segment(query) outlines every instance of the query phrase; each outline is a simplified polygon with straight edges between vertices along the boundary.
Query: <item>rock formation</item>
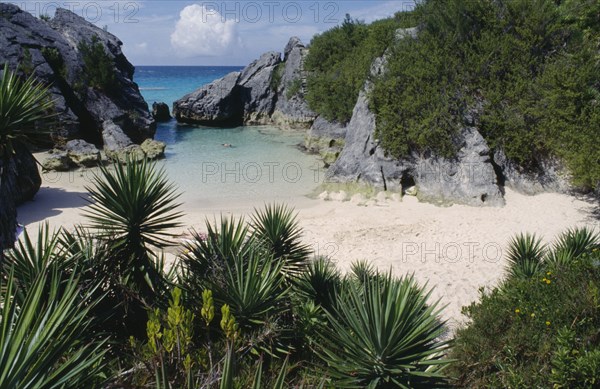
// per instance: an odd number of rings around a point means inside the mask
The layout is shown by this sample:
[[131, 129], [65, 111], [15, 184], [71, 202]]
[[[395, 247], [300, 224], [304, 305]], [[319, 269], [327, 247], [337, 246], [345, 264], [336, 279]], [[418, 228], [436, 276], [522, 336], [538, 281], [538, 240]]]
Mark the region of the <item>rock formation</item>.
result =
[[169, 109], [169, 107], [166, 103], [162, 102], [156, 103], [158, 102], [154, 102], [152, 105], [152, 117], [158, 122], [166, 122], [170, 120], [171, 119], [171, 115]]
[[302, 96], [302, 87], [304, 76], [302, 69], [302, 64], [307, 51], [298, 38], [292, 38], [284, 51], [284, 60], [282, 61], [280, 52], [268, 52], [239, 72], [235, 72], [200, 88], [176, 101], [173, 106], [173, 115], [180, 122], [214, 126], [255, 125], [272, 124], [290, 128], [309, 129], [316, 116], [309, 108]]
[[[58, 124], [53, 135], [68, 139], [81, 139], [100, 145], [102, 124], [106, 120], [111, 120], [120, 125], [128, 136], [137, 143], [154, 135], [155, 124], [141, 95], [137, 86], [132, 80], [134, 68], [121, 51], [122, 42], [115, 36], [99, 28], [68, 10], [58, 9], [52, 19], [48, 21], [41, 20], [11, 4], [0, 3], [0, 64], [7, 62], [12, 69], [17, 69], [25, 76], [32, 74], [41, 82], [49, 86], [58, 116]], [[113, 77], [110, 90], [94, 84], [89, 78], [92, 73], [86, 66], [86, 62], [81, 49], [83, 44], [89, 47], [95, 43], [101, 46], [104, 52]]]

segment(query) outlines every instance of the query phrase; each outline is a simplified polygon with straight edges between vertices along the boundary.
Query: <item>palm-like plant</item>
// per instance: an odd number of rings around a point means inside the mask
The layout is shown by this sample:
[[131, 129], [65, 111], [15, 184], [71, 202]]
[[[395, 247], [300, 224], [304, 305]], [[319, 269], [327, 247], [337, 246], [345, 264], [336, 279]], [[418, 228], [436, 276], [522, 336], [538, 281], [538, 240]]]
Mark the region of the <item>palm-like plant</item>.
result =
[[305, 269], [310, 253], [310, 247], [301, 242], [301, 230], [294, 214], [292, 210], [283, 205], [267, 205], [264, 210], [255, 210], [251, 224], [254, 235], [258, 242], [263, 245], [268, 252], [272, 253], [274, 259], [283, 262], [283, 271], [288, 279], [302, 273]]
[[318, 257], [308, 263], [306, 271], [299, 275], [294, 282], [294, 290], [302, 299], [314, 302], [315, 304], [327, 309], [333, 308], [336, 296], [341, 284], [341, 276], [334, 264], [326, 257]]
[[575, 259], [586, 253], [590, 252], [594, 249], [600, 247], [600, 237], [593, 229], [586, 227], [570, 229], [561, 235], [555, 243], [552, 250], [546, 258], [546, 262], [550, 264], [566, 265]]
[[442, 359], [448, 343], [438, 339], [442, 334], [444, 324], [438, 318], [439, 310], [436, 303], [430, 305], [426, 304], [430, 294], [418, 287], [412, 277], [399, 280], [394, 279], [389, 275], [364, 280], [364, 283], [350, 282], [339, 295], [335, 310], [327, 313], [330, 326], [326, 327], [320, 335], [320, 349], [317, 354], [328, 364], [328, 372], [333, 379], [336, 387], [353, 387], [380, 388], [397, 387], [401, 388], [443, 386], [445, 379], [440, 369], [449, 361]]
[[510, 275], [514, 277], [529, 278], [540, 272], [544, 266], [544, 257], [546, 253], [546, 247], [540, 238], [530, 234], [518, 234], [510, 243], [508, 249], [508, 254], [507, 259], [509, 264], [508, 271]]
[[179, 196], [176, 192], [174, 185], [167, 181], [164, 170], [157, 170], [154, 164], [145, 160], [141, 162], [128, 161], [126, 165], [115, 164], [112, 169], [101, 167], [100, 174], [94, 177], [95, 186], [87, 187], [91, 198], [86, 214], [90, 221], [89, 228], [97, 230], [99, 238], [110, 241], [113, 271], [124, 276], [129, 285], [140, 292], [141, 297], [152, 297], [163, 288], [163, 276], [157, 267], [154, 249], [161, 249], [173, 243], [167, 239], [173, 236], [167, 230], [180, 226], [177, 220], [182, 214], [176, 210], [180, 205], [176, 201]]
[[16, 206], [14, 200], [16, 196], [16, 168], [14, 156], [17, 145], [25, 141], [34, 143], [47, 135], [45, 130], [52, 113], [53, 102], [48, 95], [48, 89], [31, 77], [23, 81], [15, 73], [10, 71], [5, 63], [0, 82], [0, 196], [3, 204], [0, 208], [0, 266], [2, 261], [2, 250], [13, 247], [16, 228]]
[[14, 270], [7, 274], [6, 283], [1, 289], [3, 293], [0, 298], [0, 388], [44, 388], [89, 387], [91, 382], [100, 378], [99, 373], [103, 366], [103, 359], [106, 352], [106, 340], [89, 341], [84, 338], [92, 323], [88, 313], [97, 301], [89, 299], [94, 289], [83, 291], [78, 287], [78, 280], [74, 275], [64, 278], [56, 266], [52, 266], [48, 271], [39, 273], [35, 278], [22, 299], [16, 298], [18, 294]]

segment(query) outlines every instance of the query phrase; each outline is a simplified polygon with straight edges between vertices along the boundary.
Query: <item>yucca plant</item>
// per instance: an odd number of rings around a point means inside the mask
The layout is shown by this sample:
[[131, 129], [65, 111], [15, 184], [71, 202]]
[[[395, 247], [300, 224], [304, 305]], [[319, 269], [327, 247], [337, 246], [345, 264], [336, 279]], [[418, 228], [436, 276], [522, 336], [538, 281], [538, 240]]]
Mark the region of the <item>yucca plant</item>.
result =
[[309, 246], [302, 243], [301, 238], [301, 231], [296, 218], [292, 210], [283, 205], [268, 205], [262, 210], [256, 209], [251, 222], [252, 230], [257, 241], [264, 246], [267, 251], [272, 254], [274, 259], [283, 262], [283, 272], [288, 279], [302, 273], [306, 268], [307, 261], [311, 251]]
[[[48, 88], [37, 82], [33, 76], [24, 80], [20, 79], [16, 73], [9, 70], [8, 64], [4, 64], [0, 84], [0, 194], [3, 204], [0, 208], [0, 266], [2, 266], [2, 254], [5, 249], [12, 248], [15, 240], [16, 223], [16, 168], [15, 153], [18, 146], [25, 142], [36, 143], [47, 137], [48, 119], [53, 116], [51, 112], [54, 105], [53, 101], [49, 98]], [[33, 159], [29, 151], [25, 150], [29, 157]]]
[[7, 275], [0, 300], [0, 389], [87, 387], [102, 380], [100, 373], [104, 364], [103, 359], [107, 349], [106, 339], [99, 339], [92, 341], [86, 339], [92, 320], [88, 313], [96, 302], [90, 297], [93, 293], [93, 288], [86, 291], [80, 289], [75, 274], [65, 278], [56, 266], [51, 266], [47, 271], [39, 273], [28, 287], [23, 299], [16, 298], [18, 288], [14, 271], [10, 270]]
[[335, 310], [326, 312], [330, 325], [324, 329], [320, 335], [320, 348], [318, 354], [328, 366], [327, 372], [333, 380], [333, 386], [343, 388], [390, 388], [435, 387], [444, 386], [446, 379], [441, 370], [448, 360], [443, 359], [448, 343], [439, 339], [444, 329], [444, 324], [438, 317], [440, 310], [437, 303], [428, 304], [430, 293], [417, 286], [412, 277], [396, 280], [390, 274], [367, 280], [362, 283], [353, 282], [348, 284], [339, 295]]
[[597, 248], [600, 247], [600, 237], [593, 229], [586, 227], [569, 229], [560, 236], [555, 243], [551, 252], [549, 252], [546, 258], [546, 262], [561, 265], [566, 265], [578, 258], [582, 255], [588, 253]]
[[223, 284], [216, 284], [211, 288], [215, 294], [215, 300], [223, 304], [229, 305], [242, 328], [250, 328], [264, 324], [269, 317], [279, 314], [284, 309], [282, 302], [289, 290], [282, 287], [283, 279], [282, 272], [282, 263], [275, 261], [261, 250], [251, 250], [247, 256], [234, 255], [225, 263]]
[[100, 167], [100, 174], [93, 177], [94, 186], [86, 187], [90, 194], [90, 204], [85, 214], [90, 221], [89, 228], [96, 231], [97, 237], [110, 242], [113, 272], [121, 275], [130, 288], [138, 292], [141, 298], [149, 300], [164, 292], [164, 276], [157, 265], [158, 258], [154, 251], [172, 245], [170, 230], [181, 225], [177, 220], [182, 214], [176, 210], [180, 204], [176, 202], [179, 196], [174, 185], [168, 181], [163, 170], [158, 170], [154, 164], [145, 160], [136, 163], [130, 160], [124, 165], [116, 164], [111, 167]]
[[318, 257], [308, 262], [307, 269], [295, 278], [293, 289], [298, 296], [302, 299], [315, 302], [315, 304], [327, 309], [332, 308], [335, 302], [336, 296], [341, 284], [341, 275], [330, 259], [326, 257]]
[[546, 253], [546, 247], [540, 238], [530, 234], [518, 234], [509, 244], [507, 257], [508, 263], [508, 271], [510, 276], [514, 277], [529, 278], [540, 272], [544, 267], [544, 257]]

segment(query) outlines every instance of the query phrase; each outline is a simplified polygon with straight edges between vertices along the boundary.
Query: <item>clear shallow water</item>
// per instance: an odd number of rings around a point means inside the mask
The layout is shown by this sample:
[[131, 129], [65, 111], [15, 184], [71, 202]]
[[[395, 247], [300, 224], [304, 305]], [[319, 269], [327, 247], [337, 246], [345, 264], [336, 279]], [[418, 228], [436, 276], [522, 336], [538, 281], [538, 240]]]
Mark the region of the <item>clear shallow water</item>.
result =
[[[282, 202], [308, 194], [321, 182], [323, 174], [320, 162], [313, 156], [302, 153], [296, 146], [304, 141], [304, 133], [284, 131], [271, 127], [241, 127], [228, 129], [181, 125], [173, 119], [170, 123], [158, 123], [156, 139], [167, 143], [166, 158], [162, 163], [170, 179], [175, 182], [184, 194], [182, 200], [196, 207], [210, 208], [228, 203], [261, 205], [265, 202], [278, 201]], [[163, 101], [172, 107], [172, 102], [201, 86], [240, 68], [232, 67], [140, 67], [136, 68], [134, 81], [138, 83], [142, 94], [148, 103]]]

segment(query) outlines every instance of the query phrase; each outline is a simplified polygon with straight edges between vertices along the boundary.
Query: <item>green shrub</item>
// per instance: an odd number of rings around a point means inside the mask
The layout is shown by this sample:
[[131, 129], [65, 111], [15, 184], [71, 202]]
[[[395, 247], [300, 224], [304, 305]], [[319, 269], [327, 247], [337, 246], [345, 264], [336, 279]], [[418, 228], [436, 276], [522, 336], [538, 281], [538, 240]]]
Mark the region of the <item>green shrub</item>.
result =
[[447, 157], [453, 156], [457, 148], [453, 140], [459, 128], [463, 126], [466, 109], [480, 106], [478, 129], [493, 149], [502, 149], [509, 159], [526, 170], [539, 170], [541, 160], [551, 157], [561, 158], [573, 175], [573, 183], [585, 189], [593, 189], [600, 180], [599, 148], [600, 134], [596, 129], [600, 123], [600, 107], [597, 102], [600, 95], [598, 50], [599, 30], [594, 21], [600, 11], [600, 6], [593, 0], [556, 2], [551, 0], [519, 0], [507, 2], [481, 1], [477, 2], [429, 0], [419, 3], [414, 11], [403, 18], [421, 26], [418, 39], [404, 39], [396, 44], [388, 59], [387, 73], [376, 81], [370, 102], [377, 117], [377, 131], [385, 149], [394, 157], [404, 157], [411, 151], [434, 152]]
[[117, 83], [114, 60], [106, 51], [104, 46], [97, 36], [93, 36], [90, 42], [83, 41], [79, 43], [78, 48], [82, 56], [84, 63], [84, 77], [87, 78], [89, 86], [102, 90], [108, 93], [116, 92]]
[[381, 56], [394, 39], [394, 33], [398, 25], [397, 19], [392, 18], [375, 22], [370, 25], [352, 19], [347, 14], [343, 24], [313, 38], [304, 68], [308, 71], [306, 99], [313, 110], [329, 120], [336, 120], [342, 122], [349, 122], [360, 90], [369, 76], [372, 61], [377, 57]]
[[286, 97], [288, 100], [292, 98], [300, 93], [302, 88], [302, 80], [300, 79], [296, 79], [292, 81], [287, 85]]
[[60, 53], [56, 48], [45, 47], [40, 51], [52, 69], [62, 78], [66, 78], [67, 74], [66, 68], [63, 57]]
[[510, 277], [498, 287], [488, 292], [481, 291], [481, 300], [463, 309], [470, 321], [466, 328], [458, 329], [453, 350], [450, 357], [458, 360], [451, 368], [458, 386], [474, 388], [493, 387], [501, 388], [518, 387], [554, 387], [560, 388], [575, 387], [589, 388], [596, 387], [600, 365], [600, 340], [598, 336], [600, 325], [600, 253], [596, 247], [565, 263], [550, 263], [540, 272], [530, 278]]

